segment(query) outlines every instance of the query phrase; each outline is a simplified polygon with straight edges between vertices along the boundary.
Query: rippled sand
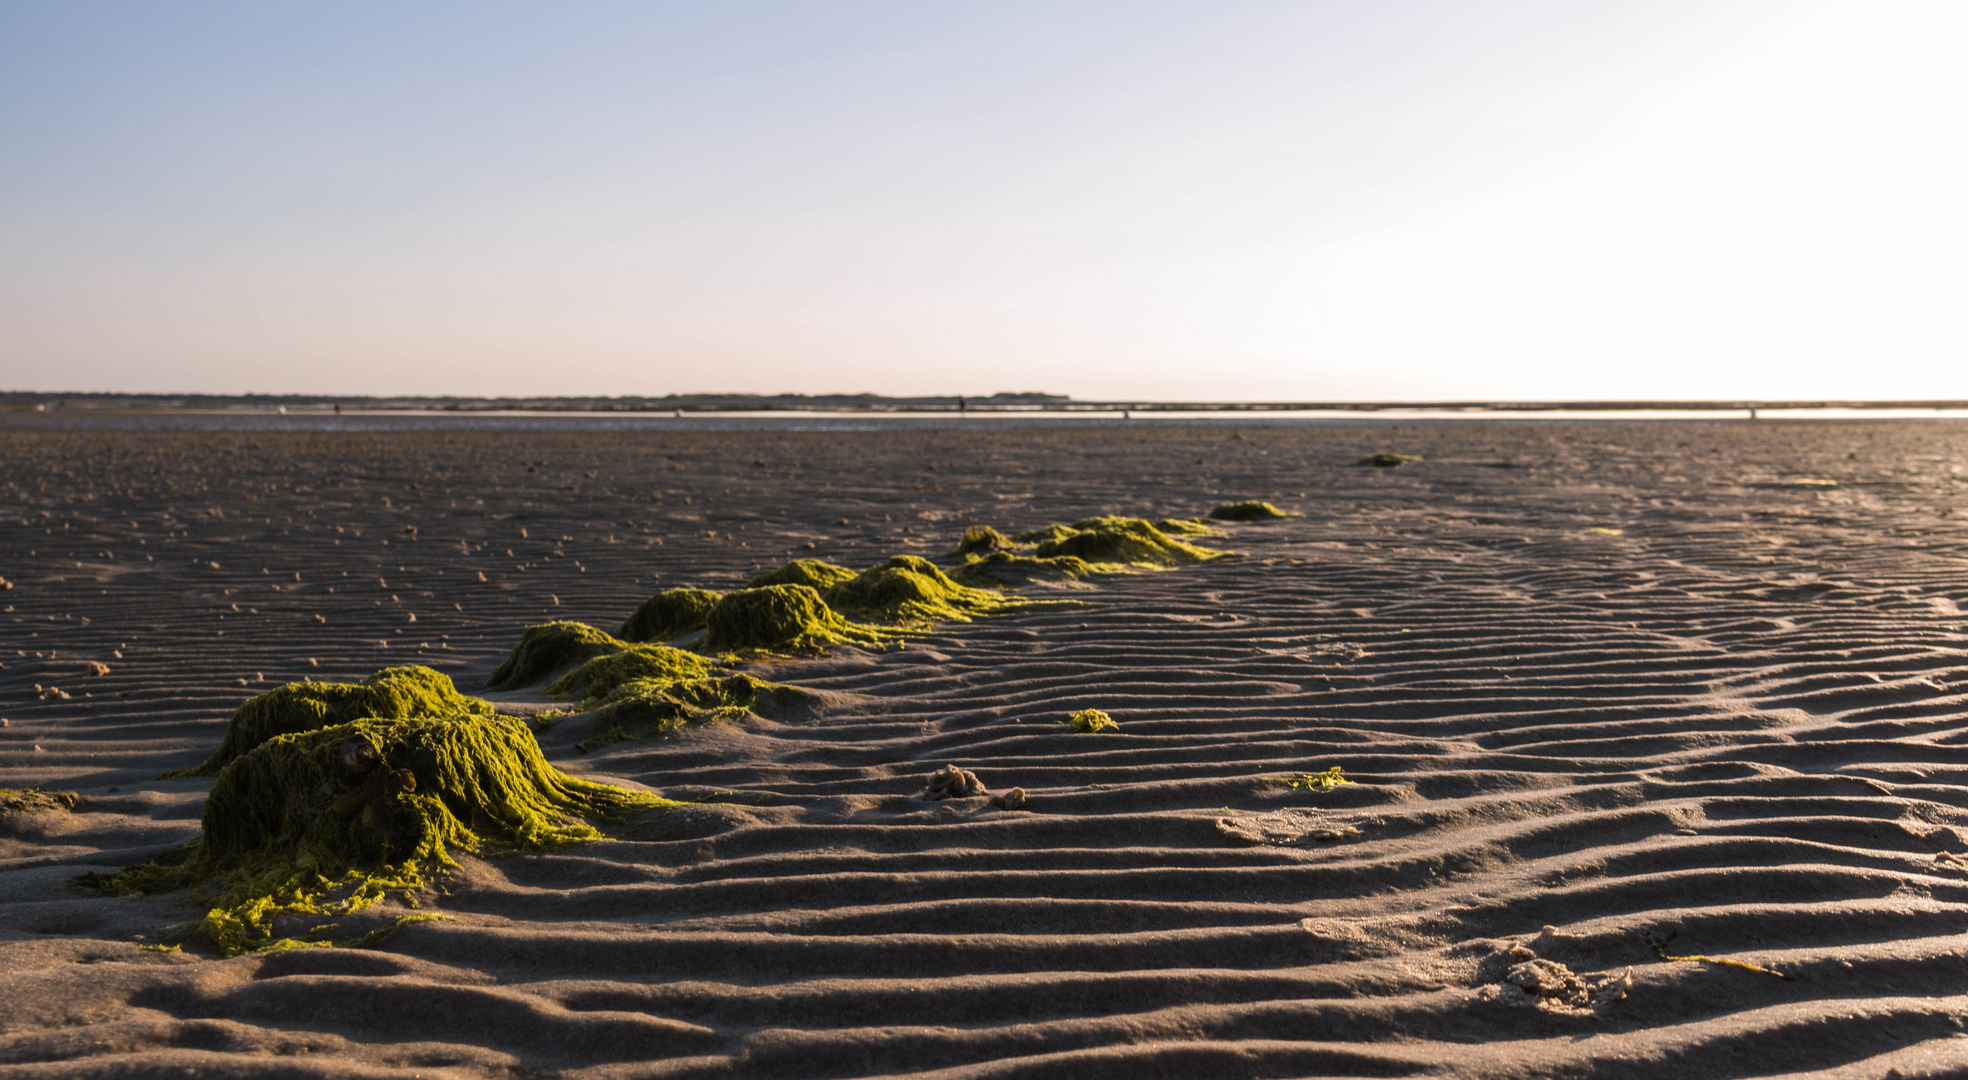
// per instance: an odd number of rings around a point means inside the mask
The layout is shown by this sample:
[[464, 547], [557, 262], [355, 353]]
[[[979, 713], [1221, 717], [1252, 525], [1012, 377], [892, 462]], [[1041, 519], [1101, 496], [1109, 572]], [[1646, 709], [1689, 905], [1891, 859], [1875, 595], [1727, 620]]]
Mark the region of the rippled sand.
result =
[[[1953, 423], [1718, 423], [1068, 427], [1042, 431], [610, 433], [192, 433], [0, 430], [0, 717], [0, 787], [67, 787], [89, 797], [77, 810], [0, 820], [0, 1061], [22, 1075], [274, 1075], [1630, 1076], [1955, 1075], [1968, 1070], [1963, 965], [1968, 953], [1968, 534], [1961, 525], [1968, 431]], [[641, 819], [615, 839], [554, 854], [474, 861], [427, 908], [455, 918], [406, 928], [384, 951], [312, 950], [220, 961], [139, 949], [194, 913], [178, 897], [131, 902], [77, 896], [69, 878], [155, 856], [195, 835], [205, 781], [150, 779], [204, 757], [239, 700], [290, 679], [355, 679], [387, 664], [430, 663], [472, 690], [528, 623], [568, 617], [611, 628], [660, 587], [728, 588], [794, 554], [863, 566], [892, 553], [940, 554], [970, 522], [1022, 529], [1099, 513], [1185, 517], [1242, 497], [1269, 499], [1305, 518], [1230, 527], [1213, 543], [1249, 557], [1036, 594], [1088, 600], [947, 628], [890, 653], [846, 649], [758, 673], [823, 692], [820, 706], [577, 756], [578, 719], [542, 737], [563, 769], [730, 800]], [[918, 797], [929, 774], [951, 762], [1031, 796], [1028, 813]], [[1076, 736], [1057, 721], [1089, 706], [1113, 714], [1119, 733]], [[1318, 793], [1281, 780], [1335, 766], [1355, 783]], [[1427, 459], [1397, 470], [1353, 464], [1382, 449]], [[1662, 958], [1655, 945], [1780, 972]]]

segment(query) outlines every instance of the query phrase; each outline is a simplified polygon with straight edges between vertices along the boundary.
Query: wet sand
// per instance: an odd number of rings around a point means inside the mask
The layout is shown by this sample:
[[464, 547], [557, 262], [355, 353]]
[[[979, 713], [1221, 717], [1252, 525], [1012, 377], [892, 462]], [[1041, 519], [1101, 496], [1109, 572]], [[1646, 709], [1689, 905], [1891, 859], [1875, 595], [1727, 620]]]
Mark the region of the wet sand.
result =
[[[1021, 1076], [1940, 1076], [1967, 1072], [1968, 842], [1968, 428], [1948, 422], [1071, 426], [1043, 430], [315, 433], [0, 430], [0, 786], [79, 790], [79, 807], [0, 818], [0, 1065], [17, 1075], [120, 1075]], [[1084, 601], [941, 628], [894, 652], [846, 649], [757, 671], [824, 694], [820, 706], [577, 755], [578, 717], [541, 739], [562, 769], [720, 802], [640, 818], [611, 840], [547, 854], [473, 861], [424, 907], [453, 919], [409, 926], [383, 950], [309, 950], [223, 960], [140, 949], [196, 913], [175, 897], [123, 901], [78, 895], [69, 879], [151, 858], [195, 836], [206, 781], [153, 778], [204, 758], [242, 698], [297, 678], [354, 680], [388, 664], [428, 663], [473, 691], [527, 624], [563, 617], [613, 629], [651, 592], [686, 584], [726, 590], [794, 555], [864, 566], [893, 553], [942, 554], [968, 523], [1020, 530], [1101, 513], [1187, 517], [1243, 497], [1267, 499], [1306, 517], [1226, 529], [1213, 543], [1247, 559], [1101, 579]], [[1030, 794], [1029, 813], [919, 797], [929, 774], [950, 763]], [[1089, 706], [1113, 714], [1119, 733], [1076, 736], [1057, 721]], [[1335, 766], [1354, 783], [1319, 793], [1280, 780]], [[1425, 456], [1398, 470], [1354, 465], [1375, 450]], [[1660, 958], [1665, 953], [1734, 959], [1782, 973]]]

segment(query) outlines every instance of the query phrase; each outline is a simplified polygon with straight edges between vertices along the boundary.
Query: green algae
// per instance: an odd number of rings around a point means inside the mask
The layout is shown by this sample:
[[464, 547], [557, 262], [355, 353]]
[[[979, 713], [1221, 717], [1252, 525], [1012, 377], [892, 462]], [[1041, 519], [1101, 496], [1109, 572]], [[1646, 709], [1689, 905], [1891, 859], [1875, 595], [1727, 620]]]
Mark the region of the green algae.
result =
[[499, 691], [523, 688], [543, 682], [558, 673], [595, 657], [625, 649], [629, 644], [587, 624], [570, 621], [556, 621], [527, 627], [509, 656], [494, 671], [486, 683], [486, 689]]
[[1738, 969], [1788, 980], [1792, 977], [1773, 969], [1752, 963], [1725, 958], [1721, 958], [1698, 954], [1674, 955], [1667, 953], [1666, 948], [1678, 935], [1677, 931], [1664, 936], [1647, 935], [1645, 939], [1654, 953], [1663, 961], [1685, 963], [1696, 963]]
[[1215, 520], [1238, 522], [1259, 522], [1300, 516], [1283, 511], [1268, 502], [1256, 500], [1246, 500], [1238, 502], [1220, 504], [1211, 510], [1208, 516]]
[[1419, 455], [1410, 455], [1385, 452], [1379, 452], [1362, 458], [1356, 463], [1360, 466], [1369, 466], [1379, 468], [1397, 468], [1412, 463], [1416, 463], [1425, 460]]
[[775, 585], [732, 592], [724, 596], [706, 617], [706, 635], [700, 649], [712, 653], [766, 653], [784, 651], [816, 651], [831, 645], [848, 644], [876, 645], [892, 639], [892, 633], [849, 621], [830, 608], [817, 590], [805, 585]]
[[1036, 537], [1033, 554], [1038, 557], [1075, 556], [1090, 563], [1140, 567], [1164, 567], [1209, 561], [1227, 557], [1232, 554], [1198, 546], [1167, 535], [1145, 519], [1105, 516], [1086, 519], [1069, 526], [1055, 526], [1026, 535]]
[[1291, 789], [1321, 793], [1328, 792], [1339, 786], [1353, 784], [1353, 781], [1345, 779], [1340, 766], [1333, 766], [1319, 773], [1300, 775], [1288, 778], [1286, 782]]
[[550, 684], [547, 689], [548, 695], [558, 700], [596, 700], [606, 698], [625, 683], [650, 680], [673, 681], [705, 678], [713, 672], [714, 663], [694, 653], [668, 646], [639, 644], [625, 647], [622, 651], [594, 657]]
[[928, 560], [917, 556], [896, 556], [828, 589], [822, 596], [828, 606], [850, 619], [918, 626], [936, 622], [959, 622], [1027, 605], [1033, 602], [1005, 596], [990, 589], [969, 587], [954, 581]]
[[1014, 539], [1018, 544], [1027, 546], [1058, 541], [1076, 534], [1078, 530], [1072, 526], [1061, 524], [1053, 524], [1018, 534]]
[[72, 810], [83, 798], [80, 794], [72, 791], [33, 788], [25, 789], [0, 789], [0, 816], [52, 811], [65, 812]]
[[846, 567], [814, 559], [799, 559], [788, 562], [775, 570], [760, 574], [749, 580], [748, 587], [757, 588], [772, 585], [805, 585], [823, 593], [832, 586], [856, 578], [856, 572]]
[[201, 837], [163, 858], [108, 874], [86, 874], [77, 884], [108, 895], [154, 894], [186, 889], [211, 908], [189, 931], [226, 955], [330, 944], [279, 936], [275, 920], [287, 915], [337, 916], [361, 911], [395, 893], [414, 904], [415, 894], [444, 881], [460, 852], [482, 854], [555, 848], [602, 837], [590, 820], [617, 819], [642, 810], [678, 804], [659, 796], [570, 777], [548, 764], [525, 725], [514, 718], [462, 716], [442, 719], [360, 719], [333, 727], [275, 736], [222, 769], [205, 803]]
[[492, 714], [493, 708], [488, 702], [459, 693], [449, 676], [430, 668], [415, 665], [382, 669], [357, 684], [317, 683], [291, 683], [248, 699], [234, 711], [219, 748], [200, 765], [166, 772], [162, 779], [217, 775], [224, 766], [275, 736], [325, 728], [361, 718], [401, 719]]
[[1167, 519], [1154, 523], [1138, 518], [1107, 516], [1085, 519], [1073, 524], [1054, 524], [1010, 537], [990, 527], [970, 526], [953, 554], [966, 560], [949, 573], [955, 584], [981, 589], [1011, 589], [1035, 580], [1083, 580], [1099, 573], [1123, 573], [1139, 568], [1159, 568], [1238, 556], [1193, 544], [1178, 537], [1213, 535], [1218, 531], [1196, 519]]
[[973, 556], [963, 564], [953, 569], [950, 576], [957, 583], [975, 588], [994, 589], [1016, 587], [1038, 579], [1079, 581], [1090, 577], [1097, 572], [1093, 565], [1075, 556], [1060, 556], [1041, 558], [999, 550], [982, 557]]
[[952, 556], [967, 556], [979, 552], [989, 552], [1009, 550], [1014, 546], [1014, 541], [1009, 537], [992, 526], [972, 525], [967, 527], [956, 548], [948, 554]]
[[703, 629], [707, 615], [720, 599], [721, 594], [704, 589], [682, 588], [662, 592], [643, 602], [618, 631], [619, 638], [627, 642], [666, 642]]
[[1091, 734], [1118, 731], [1120, 726], [1105, 712], [1097, 709], [1085, 709], [1073, 713], [1061, 723], [1074, 732]]
[[650, 740], [669, 737], [687, 727], [738, 720], [756, 713], [767, 704], [787, 705], [810, 697], [806, 691], [771, 683], [741, 673], [723, 677], [680, 680], [645, 679], [620, 685], [593, 714], [599, 734], [575, 746], [578, 753], [586, 754], [598, 747], [630, 739]]

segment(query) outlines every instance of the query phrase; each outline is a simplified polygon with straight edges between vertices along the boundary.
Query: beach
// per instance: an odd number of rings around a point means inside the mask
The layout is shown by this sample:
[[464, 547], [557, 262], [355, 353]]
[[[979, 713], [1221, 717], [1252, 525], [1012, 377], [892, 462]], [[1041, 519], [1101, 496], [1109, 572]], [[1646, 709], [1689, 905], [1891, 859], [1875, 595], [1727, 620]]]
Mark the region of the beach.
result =
[[[81, 802], [0, 816], [0, 1058], [11, 1075], [614, 1076], [1945, 1076], [1968, 1072], [1968, 523], [1968, 427], [1949, 421], [1081, 423], [819, 430], [334, 430], [67, 429], [0, 422], [0, 788], [77, 791]], [[579, 713], [540, 729], [539, 745], [560, 770], [684, 799], [571, 848], [464, 860], [387, 945], [236, 956], [157, 948], [197, 911], [182, 893], [135, 898], [89, 895], [73, 879], [155, 859], [197, 837], [209, 778], [157, 779], [205, 759], [241, 701], [291, 681], [356, 681], [390, 665], [428, 665], [474, 695], [529, 624], [574, 619], [612, 632], [651, 594], [685, 586], [727, 591], [795, 557], [864, 568], [896, 554], [944, 559], [971, 524], [1018, 532], [1102, 515], [1185, 520], [1251, 498], [1297, 515], [1188, 538], [1242, 558], [1028, 585], [1018, 595], [1055, 602], [909, 634], [898, 644], [757, 661], [741, 670], [809, 692], [796, 707], [591, 748]], [[1028, 803], [923, 798], [930, 775], [951, 764]], [[1075, 733], [1064, 718], [1102, 709], [1118, 730]], [[491, 695], [513, 715], [547, 708], [540, 694]], [[1359, 463], [1376, 452], [1419, 458], [1392, 468]]]

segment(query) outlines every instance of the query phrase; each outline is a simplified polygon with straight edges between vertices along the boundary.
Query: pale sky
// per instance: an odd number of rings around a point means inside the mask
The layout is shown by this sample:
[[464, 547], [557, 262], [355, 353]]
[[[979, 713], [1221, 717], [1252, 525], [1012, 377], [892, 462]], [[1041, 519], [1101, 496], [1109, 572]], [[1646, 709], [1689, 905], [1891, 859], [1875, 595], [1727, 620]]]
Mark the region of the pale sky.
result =
[[0, 5], [0, 389], [467, 394], [659, 394], [673, 392], [1069, 393], [1077, 397], [1215, 400], [1968, 397], [1968, 3], [1368, 0], [1345, 3], [1046, 3], [34, 4]]

